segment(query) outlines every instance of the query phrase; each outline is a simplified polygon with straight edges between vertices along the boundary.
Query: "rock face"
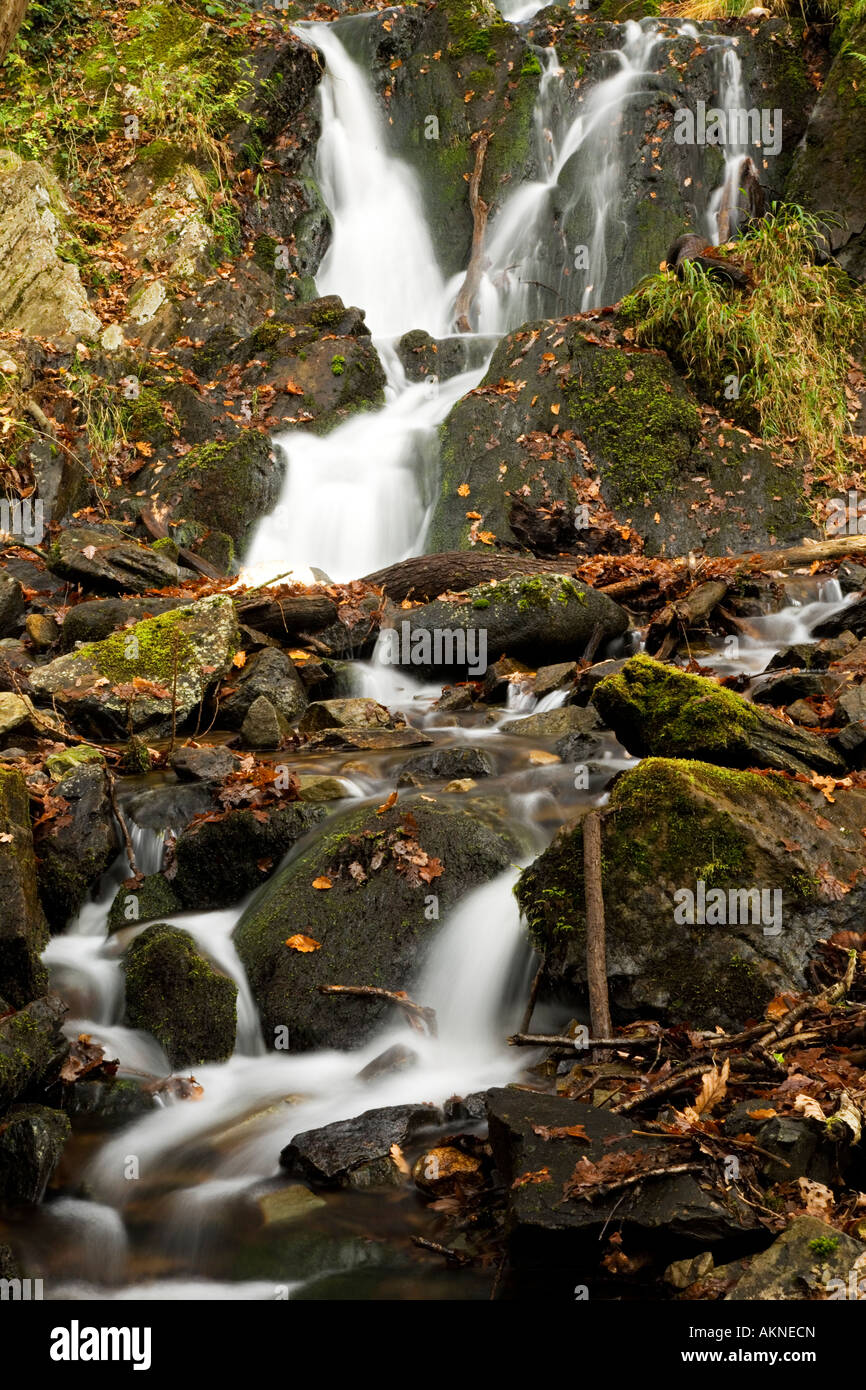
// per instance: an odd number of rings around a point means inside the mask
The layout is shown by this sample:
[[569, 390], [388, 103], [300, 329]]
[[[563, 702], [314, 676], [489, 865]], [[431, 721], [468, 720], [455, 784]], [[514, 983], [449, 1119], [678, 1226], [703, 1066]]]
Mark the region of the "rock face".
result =
[[130, 1027], [147, 1029], [163, 1048], [173, 1069], [214, 1061], [225, 1061], [231, 1054], [235, 1044], [237, 987], [232, 980], [217, 971], [200, 951], [189, 934], [173, 927], [160, 923], [146, 928], [128, 947], [123, 960], [126, 985], [126, 1017]]
[[295, 722], [305, 709], [307, 702], [305, 691], [293, 663], [286, 653], [271, 647], [266, 647], [249, 658], [239, 673], [232, 678], [232, 692], [220, 701], [220, 721], [233, 729], [241, 727], [252, 705], [259, 697], [264, 696], [287, 724]]
[[[780, 776], [736, 772], [701, 763], [650, 758], [615, 782], [603, 826], [603, 876], [607, 929], [607, 964], [612, 1005], [625, 1017], [659, 1011], [698, 1026], [740, 1026], [763, 1015], [764, 1006], [776, 993], [806, 989], [805, 967], [812, 944], [835, 931], [856, 927], [866, 896], [862, 886], [849, 887], [860, 859], [860, 829], [866, 822], [866, 792], [839, 789], [831, 806], [816, 789]], [[585, 921], [582, 829], [580, 823], [565, 829], [522, 875], [516, 892], [537, 948], [548, 953], [548, 981], [557, 992], [569, 998], [585, 998]]]
[[434, 1105], [398, 1106], [370, 1110], [352, 1119], [337, 1122], [319, 1129], [297, 1134], [280, 1154], [280, 1165], [315, 1185], [333, 1186], [370, 1187], [403, 1180], [390, 1154], [393, 1145], [403, 1146], [419, 1132], [441, 1122], [441, 1113]]
[[441, 489], [427, 541], [430, 552], [470, 547], [483, 532], [502, 544], [522, 544], [541, 554], [610, 552], [633, 544], [620, 528], [628, 524], [650, 554], [682, 554], [695, 547], [713, 554], [767, 546], [775, 539], [794, 542], [811, 528], [796, 468], [780, 473], [769, 453], [747, 433], [700, 411], [694, 394], [663, 353], [635, 350], [616, 319], [577, 319], [530, 323], [504, 338], [494, 353], [484, 382], [455, 405], [441, 428]]
[[862, 93], [862, 67], [857, 57], [866, 44], [866, 23], [862, 23], [850, 35], [835, 59], [812, 112], [803, 140], [796, 151], [785, 191], [786, 200], [802, 205], [825, 220], [826, 234], [837, 259], [853, 275], [862, 280], [866, 277], [866, 125]]
[[[681, 1174], [647, 1181], [625, 1192], [592, 1200], [565, 1198], [563, 1189], [582, 1159], [596, 1165], [612, 1152], [659, 1154], [659, 1167], [671, 1162], [664, 1139], [633, 1135], [634, 1120], [576, 1101], [504, 1087], [487, 1092], [489, 1131], [495, 1162], [506, 1188], [510, 1260], [518, 1279], [538, 1279], [553, 1294], [574, 1296], [575, 1272], [586, 1260], [582, 1253], [609, 1219], [611, 1203], [619, 1197], [617, 1219], [623, 1229], [640, 1234], [643, 1246], [661, 1238], [700, 1248], [746, 1234], [755, 1224], [746, 1207], [731, 1197], [727, 1206], [717, 1194], [704, 1190], [697, 1174]], [[577, 1125], [586, 1136], [538, 1134], [536, 1129], [561, 1130]], [[534, 1175], [534, 1180], [518, 1181], [525, 1175]]]
[[793, 773], [844, 773], [844, 762], [823, 738], [804, 730], [796, 729], [712, 681], [686, 673], [641, 655], [631, 658], [619, 673], [608, 677], [596, 686], [591, 700], [603, 719], [629, 751], [638, 756], [656, 755], [702, 759], [729, 767], [765, 767]]
[[0, 637], [7, 637], [17, 628], [19, 619], [25, 608], [25, 601], [22, 587], [19, 581], [4, 570], [0, 570]]
[[48, 927], [37, 892], [36, 865], [30, 819], [29, 798], [24, 779], [19, 771], [0, 768], [0, 979], [3, 996], [18, 1009], [44, 991], [47, 976], [39, 954], [48, 942]]
[[28, 334], [55, 338], [64, 334], [95, 339], [103, 327], [91, 310], [76, 266], [57, 255], [63, 238], [63, 219], [68, 208], [55, 178], [37, 162], [28, 162], [0, 175], [0, 325], [5, 331], [19, 329]]
[[623, 634], [629, 626], [628, 614], [610, 598], [563, 574], [541, 574], [478, 585], [459, 600], [437, 600], [410, 611], [397, 610], [391, 621], [393, 663], [428, 672], [468, 671], [473, 675], [483, 674], [488, 664], [504, 653], [528, 660], [538, 656], [579, 656], [599, 625], [603, 643]]
[[85, 763], [63, 775], [52, 794], [65, 802], [67, 808], [56, 821], [50, 821], [37, 831], [38, 873], [39, 894], [51, 929], [58, 932], [74, 916], [116, 855], [120, 843], [110, 802], [104, 766]]
[[142, 622], [107, 639], [84, 646], [34, 671], [31, 682], [37, 695], [52, 696], [75, 723], [114, 736], [125, 737], [130, 727], [135, 731], [146, 730], [154, 735], [170, 730], [174, 689], [178, 726], [193, 712], [216, 682], [228, 673], [239, 638], [234, 606], [229, 596], [216, 595]]
[[[473, 816], [445, 805], [411, 798], [378, 815], [367, 808], [344, 815], [275, 878], [247, 910], [235, 930], [234, 939], [261, 1014], [264, 1036], [269, 1044], [279, 1029], [288, 1027], [290, 1049], [358, 1046], [378, 1028], [391, 1007], [373, 1000], [321, 996], [318, 984], [376, 984], [392, 990], [406, 989], [419, 970], [440, 919], [468, 891], [506, 867], [516, 850], [509, 837]], [[300, 953], [285, 944], [298, 932], [320, 943], [320, 949]], [[411, 865], [407, 854], [422, 862]], [[431, 916], [431, 903], [440, 917]]]
[[71, 1128], [69, 1118], [60, 1111], [37, 1105], [19, 1105], [5, 1114], [0, 1125], [0, 1200], [13, 1204], [35, 1204], [41, 1201], [51, 1177], [59, 1161]]

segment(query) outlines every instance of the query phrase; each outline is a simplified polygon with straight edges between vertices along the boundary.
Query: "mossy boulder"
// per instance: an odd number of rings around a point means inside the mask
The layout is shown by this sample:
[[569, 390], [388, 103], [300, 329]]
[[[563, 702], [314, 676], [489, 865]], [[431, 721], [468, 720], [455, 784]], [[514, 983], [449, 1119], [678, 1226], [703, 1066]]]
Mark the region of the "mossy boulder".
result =
[[108, 915], [107, 930], [111, 934], [129, 927], [163, 919], [183, 911], [184, 905], [174, 892], [171, 884], [162, 873], [153, 873], [144, 876], [141, 882], [133, 889], [121, 886], [112, 902]]
[[23, 777], [18, 770], [0, 768], [0, 987], [5, 998], [17, 1009], [44, 992], [47, 976], [39, 955], [48, 941], [48, 927], [36, 886], [37, 872], [30, 818], [29, 794]]
[[816, 772], [844, 775], [844, 764], [839, 756], [821, 736], [795, 728], [716, 682], [639, 655], [630, 659], [620, 672], [600, 681], [591, 696], [594, 706], [628, 751], [638, 756], [657, 755], [676, 758], [693, 757], [733, 768], [765, 767], [792, 773]]
[[150, 595], [145, 598], [114, 598], [110, 597], [88, 600], [73, 607], [66, 613], [61, 629], [61, 648], [63, 652], [72, 651], [79, 643], [91, 643], [103, 640], [127, 624], [162, 614], [181, 606], [187, 600]]
[[269, 436], [256, 430], [247, 429], [226, 442], [211, 441], [199, 444], [175, 461], [137, 478], [137, 486], [169, 507], [173, 521], [198, 522], [200, 526], [229, 535], [239, 555], [245, 550], [256, 523], [277, 504], [285, 465], [272, 451]]
[[102, 749], [86, 744], [79, 744], [68, 748], [60, 753], [49, 755], [45, 760], [44, 767], [52, 779], [59, 782], [83, 765], [97, 763], [105, 766], [105, 755]]
[[[367, 806], [337, 819], [275, 878], [246, 910], [233, 935], [260, 1012], [266, 1043], [275, 1047], [279, 1029], [288, 1028], [289, 1048], [301, 1051], [319, 1047], [356, 1048], [374, 1033], [388, 1014], [390, 1006], [369, 999], [329, 998], [318, 993], [319, 984], [365, 984], [396, 990], [411, 987], [444, 916], [464, 894], [506, 867], [517, 850], [510, 836], [492, 817], [489, 824], [467, 811], [411, 797], [379, 815]], [[285, 944], [296, 933], [313, 939], [320, 947], [302, 953]], [[412, 865], [407, 854], [421, 861]]]
[[63, 1112], [43, 1106], [27, 1104], [15, 1107], [4, 1115], [0, 1127], [0, 1201], [12, 1204], [36, 1204], [42, 1200], [47, 1186], [59, 1162], [63, 1149], [71, 1131], [70, 1121]]
[[540, 554], [593, 552], [600, 532], [604, 551], [636, 544], [652, 554], [682, 554], [695, 547], [718, 554], [799, 539], [810, 529], [801, 473], [794, 466], [780, 472], [768, 451], [745, 430], [723, 424], [717, 414], [701, 409], [693, 392], [664, 353], [636, 349], [617, 319], [573, 319], [528, 323], [498, 344], [483, 382], [455, 405], [440, 429], [441, 483], [427, 544], [430, 552], [469, 548], [493, 537], [498, 544], [523, 545]]
[[[544, 573], [481, 584], [468, 590], [465, 597], [436, 600], [411, 611], [395, 610], [392, 621], [396, 630], [393, 645], [394, 664], [405, 664], [426, 671], [471, 670], [475, 676], [504, 653], [520, 659], [546, 661], [580, 657], [593, 632], [600, 626], [602, 644], [625, 633], [630, 623], [626, 611], [608, 597], [566, 574]], [[403, 642], [403, 624], [410, 628], [410, 643]], [[423, 634], [430, 635], [426, 646]]]
[[128, 947], [123, 958], [126, 992], [126, 1020], [130, 1027], [147, 1030], [162, 1047], [173, 1069], [229, 1059], [235, 1046], [237, 985], [231, 979], [219, 972], [200, 950], [187, 932], [159, 922], [146, 928]]
[[322, 819], [325, 813], [320, 805], [295, 803], [275, 805], [261, 809], [234, 809], [220, 819], [202, 820], [186, 829], [177, 839], [171, 889], [185, 909], [206, 910], [217, 909], [238, 901], [269, 878], [290, 848]]
[[[818, 790], [777, 774], [762, 775], [691, 761], [650, 758], [616, 780], [603, 823], [602, 870], [607, 935], [607, 965], [612, 1007], [621, 1018], [657, 1014], [697, 1026], [735, 1026], [762, 1016], [765, 1005], [779, 992], [806, 989], [805, 969], [810, 948], [821, 938], [856, 925], [866, 901], [866, 890], [854, 883], [861, 855], [858, 841], [866, 821], [866, 792], [840, 789], [831, 805]], [[547, 983], [572, 1006], [586, 995], [586, 935], [582, 823], [564, 829], [553, 843], [522, 875], [516, 893], [537, 949], [547, 953]], [[751, 897], [730, 897], [739, 890], [754, 890]]]
[[75, 915], [116, 855], [120, 842], [109, 795], [107, 775], [101, 759], [95, 763], [85, 760], [64, 775], [52, 791], [52, 796], [59, 799], [65, 809], [37, 829], [35, 842], [38, 859], [37, 881], [41, 900], [51, 929], [58, 932]]
[[239, 641], [237, 621], [231, 597], [215, 595], [141, 622], [99, 642], [88, 644], [33, 671], [31, 681], [35, 694], [51, 698], [77, 725], [121, 738], [131, 730], [157, 736], [171, 729], [173, 707], [178, 727], [200, 705], [213, 686], [229, 672]]
[[[49, 995], [26, 1004], [10, 1015], [0, 1016], [0, 1114], [15, 1100], [26, 1093], [31, 1095], [55, 1081], [70, 1047], [61, 1029], [67, 1006], [55, 995]], [[8, 976], [0, 970], [4, 990], [10, 995]]]

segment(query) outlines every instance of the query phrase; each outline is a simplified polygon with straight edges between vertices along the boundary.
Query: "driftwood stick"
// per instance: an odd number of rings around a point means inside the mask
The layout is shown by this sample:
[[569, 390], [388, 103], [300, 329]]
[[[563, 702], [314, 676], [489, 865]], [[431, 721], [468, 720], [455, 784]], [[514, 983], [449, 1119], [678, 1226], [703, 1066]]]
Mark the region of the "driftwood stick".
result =
[[469, 185], [469, 204], [473, 219], [473, 231], [470, 258], [465, 278], [457, 296], [455, 307], [456, 330], [466, 334], [471, 331], [470, 314], [480, 282], [482, 269], [483, 242], [489, 209], [480, 195], [480, 184], [483, 172], [484, 161], [490, 137], [487, 133], [478, 133], [473, 139], [475, 143], [475, 162]]
[[563, 1035], [532, 1034], [522, 1031], [507, 1038], [508, 1044], [514, 1046], [543, 1046], [560, 1049], [568, 1052], [595, 1047], [609, 1047], [625, 1049], [634, 1048], [641, 1049], [658, 1045], [658, 1037], [650, 1035], [623, 1038], [614, 1036], [594, 1037], [582, 1042], [579, 1038], [574, 1038]]
[[357, 997], [382, 1000], [393, 1003], [403, 1010], [411, 1026], [417, 1031], [423, 1031], [425, 1023], [431, 1037], [437, 1036], [436, 1014], [434, 1009], [416, 1003], [404, 991], [391, 991], [380, 987], [370, 986], [336, 985], [318, 985], [318, 991], [323, 994], [332, 995], [347, 995]]
[[719, 579], [700, 584], [686, 596], [667, 604], [649, 625], [646, 641], [647, 654], [654, 655], [663, 660], [674, 651], [679, 642], [681, 631], [693, 625], [702, 618], [707, 617], [726, 594], [729, 585]]
[[109, 800], [123, 839], [130, 868], [133, 875], [138, 876], [138, 869], [127, 823], [119, 805], [116, 794], [115, 778], [110, 768], [106, 768], [106, 775], [108, 787]]
[[616, 1181], [599, 1184], [586, 1190], [570, 1187], [568, 1193], [569, 1197], [589, 1200], [608, 1195], [612, 1192], [633, 1187], [650, 1178], [676, 1176], [684, 1174], [703, 1171], [703, 1164], [692, 1162], [647, 1170]]
[[598, 810], [591, 810], [582, 821], [583, 843], [585, 907], [586, 911], [586, 955], [591, 1027], [593, 1034], [599, 1037], [610, 1037], [613, 1031], [610, 1014], [606, 964], [605, 920], [602, 881], [601, 852], [601, 820]]
[[542, 961], [534, 977], [521, 1024], [520, 1035], [524, 1035], [528, 1032], [544, 973], [546, 962]]

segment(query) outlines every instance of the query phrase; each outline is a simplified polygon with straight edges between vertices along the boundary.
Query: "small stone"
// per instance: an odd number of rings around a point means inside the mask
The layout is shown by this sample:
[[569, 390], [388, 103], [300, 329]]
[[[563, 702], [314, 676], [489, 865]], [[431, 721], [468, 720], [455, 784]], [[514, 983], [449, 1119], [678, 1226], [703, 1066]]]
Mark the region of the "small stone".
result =
[[281, 722], [277, 712], [266, 696], [260, 695], [252, 704], [244, 720], [241, 730], [241, 738], [250, 748], [267, 749], [275, 749], [279, 747], [285, 732], [285, 726]]
[[38, 613], [30, 613], [25, 620], [25, 628], [31, 644], [38, 650], [46, 650], [55, 645], [59, 638], [60, 629], [56, 621], [52, 616]]
[[453, 779], [442, 789], [447, 793], [467, 793], [477, 787], [477, 782], [471, 778]]
[[704, 1277], [714, 1268], [714, 1261], [711, 1253], [706, 1251], [691, 1258], [679, 1260], [669, 1265], [665, 1271], [664, 1276], [665, 1281], [677, 1290], [682, 1290], [688, 1287], [699, 1279]]
[[294, 1220], [307, 1216], [312, 1212], [327, 1205], [325, 1200], [303, 1186], [297, 1185], [261, 1194], [256, 1202], [263, 1216], [265, 1225], [269, 1226]]
[[49, 755], [45, 760], [45, 769], [54, 781], [59, 781], [70, 772], [87, 763], [105, 763], [105, 757], [102, 749], [89, 745], [78, 745], [67, 749], [60, 753]]

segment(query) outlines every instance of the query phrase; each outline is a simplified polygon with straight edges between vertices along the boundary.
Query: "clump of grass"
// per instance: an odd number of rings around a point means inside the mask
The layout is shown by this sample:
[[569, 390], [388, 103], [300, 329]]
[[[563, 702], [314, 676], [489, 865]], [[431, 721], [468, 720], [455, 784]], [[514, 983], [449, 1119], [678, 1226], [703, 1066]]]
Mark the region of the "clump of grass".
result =
[[758, 4], [774, 16], [805, 20], [812, 23], [836, 21], [847, 30], [866, 17], [866, 0], [673, 0], [662, 5], [662, 13], [698, 21], [707, 21], [715, 19], [744, 17]]
[[[671, 270], [647, 278], [621, 304], [621, 314], [634, 328], [635, 339], [640, 345], [665, 349], [682, 366], [700, 394], [773, 441], [804, 446], [815, 457], [842, 464], [847, 427], [845, 385], [849, 355], [866, 328], [866, 295], [838, 266], [814, 264], [814, 248], [822, 234], [818, 221], [799, 207], [774, 205], [770, 213], [736, 243], [737, 258], [745, 263], [753, 279], [752, 290], [738, 294], [687, 262], [680, 280]], [[735, 400], [725, 392], [732, 377], [737, 383]]]

